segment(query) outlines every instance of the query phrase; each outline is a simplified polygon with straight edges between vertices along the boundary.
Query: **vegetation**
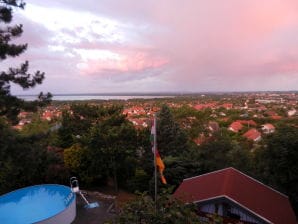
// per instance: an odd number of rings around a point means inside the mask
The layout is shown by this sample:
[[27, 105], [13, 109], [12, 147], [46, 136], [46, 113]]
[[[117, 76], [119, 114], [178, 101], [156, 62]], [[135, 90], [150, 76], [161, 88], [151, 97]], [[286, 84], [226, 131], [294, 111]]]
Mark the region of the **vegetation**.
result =
[[202, 223], [198, 219], [196, 212], [196, 207], [193, 205], [187, 205], [177, 200], [172, 198], [169, 194], [161, 194], [158, 199], [157, 203], [157, 207], [155, 207], [155, 203], [150, 196], [144, 193], [139, 195], [137, 199], [131, 202], [127, 203], [119, 217], [112, 221], [107, 223], [125, 224], [136, 223], [136, 224], [141, 223], [147, 224], [151, 223], [164, 224], [164, 223], [171, 224], [177, 223], [178, 224], [197, 224]]
[[0, 119], [0, 194], [5, 193], [14, 189], [34, 184], [49, 182], [55, 183], [61, 180], [59, 172], [54, 172], [54, 167], [58, 168], [61, 163], [61, 159], [54, 154], [47, 152], [46, 147], [41, 138], [37, 136], [24, 137], [12, 130], [10, 128], [3, 119]]
[[[131, 191], [150, 192], [149, 194], [140, 194], [138, 199], [126, 205], [121, 215], [117, 219], [115, 223], [198, 223], [193, 205], [187, 206], [165, 194], [159, 195], [157, 211], [151, 196], [153, 189], [153, 173], [154, 167], [150, 139], [150, 127], [137, 130], [123, 113], [123, 108], [119, 101], [106, 104], [93, 102], [85, 103], [67, 104], [60, 120], [54, 122], [42, 120], [37, 112], [33, 117], [32, 122], [24, 127], [22, 131], [16, 131], [11, 128], [18, 120], [17, 116], [21, 110], [40, 111], [42, 106], [50, 102], [51, 94], [40, 94], [37, 101], [28, 103], [12, 95], [10, 91], [11, 84], [15, 84], [25, 89], [41, 84], [44, 79], [44, 73], [39, 71], [29, 74], [29, 63], [26, 61], [17, 68], [11, 68], [0, 72], [0, 193], [4, 193], [20, 187], [41, 183], [64, 183], [72, 175], [76, 175], [85, 187], [106, 185], [112, 182], [116, 193], [120, 187]], [[223, 100], [217, 95], [214, 96], [194, 96], [177, 98], [172, 101], [173, 109], [168, 106], [169, 102], [161, 98], [146, 103], [148, 107], [157, 106], [161, 108], [157, 117], [157, 145], [166, 167], [164, 172], [168, 185], [157, 184], [159, 189], [174, 190], [185, 178], [232, 166], [258, 179], [288, 195], [296, 210], [298, 209], [298, 153], [297, 149], [298, 141], [297, 117], [276, 121], [268, 113], [254, 119], [259, 124], [275, 122], [276, 132], [265, 137], [258, 143], [249, 142], [241, 136], [248, 127], [244, 128], [242, 132], [234, 133], [227, 131], [228, 125], [233, 121], [239, 119], [252, 119], [257, 109], [248, 112], [240, 108], [247, 102], [240, 98], [234, 97], [234, 102], [240, 109], [226, 109], [220, 105], [217, 109], [206, 108], [198, 111], [189, 105], [198, 100], [203, 103], [218, 101], [225, 104], [232, 96], [227, 95]], [[25, 3], [20, 0], [0, 0], [0, 61], [21, 55], [27, 48], [27, 44], [15, 44], [14, 40], [23, 33], [22, 25], [10, 26], [14, 7], [24, 9]], [[278, 115], [286, 116], [286, 108], [270, 103], [267, 107], [275, 109]], [[210, 130], [209, 120], [219, 123], [219, 130]], [[193, 140], [201, 136], [207, 140], [196, 145]], [[135, 100], [134, 103], [142, 103], [142, 100]], [[181, 107], [174, 107], [178, 101]]]
[[263, 147], [259, 149], [256, 156], [258, 169], [255, 173], [266, 183], [288, 195], [294, 207], [298, 210], [298, 167], [297, 163], [298, 159], [298, 153], [297, 149], [298, 141], [298, 128], [290, 126], [282, 126], [274, 133], [266, 139], [265, 139]]
[[[47, 141], [43, 141], [44, 133], [41, 134], [39, 128], [35, 128], [36, 132], [31, 132], [27, 129], [22, 135], [11, 129], [11, 125], [18, 122], [17, 116], [21, 110], [31, 110], [36, 111], [38, 107], [43, 106], [50, 101], [51, 97], [49, 93], [45, 95], [41, 92], [37, 101], [31, 102], [26, 102], [12, 95], [10, 91], [11, 84], [15, 84], [25, 89], [32, 88], [37, 85], [41, 84], [45, 77], [43, 72], [38, 71], [33, 74], [28, 73], [29, 63], [27, 61], [15, 68], [8, 68], [7, 71], [0, 71], [0, 193], [4, 193], [23, 186], [50, 181], [60, 175], [54, 175], [53, 167], [58, 167], [61, 161], [56, 155], [52, 154], [47, 151]], [[15, 39], [21, 36], [23, 29], [22, 25], [10, 26], [13, 16], [13, 10], [16, 8], [24, 9], [25, 3], [19, 0], [1, 0], [0, 3], [0, 62], [10, 57], [16, 57], [25, 52], [27, 48], [27, 44], [15, 44]]]
[[[31, 88], [37, 85], [41, 84], [45, 77], [45, 73], [38, 71], [33, 74], [28, 73], [29, 67], [29, 63], [30, 62], [26, 61], [16, 68], [10, 68], [6, 71], [0, 71], [0, 116], [4, 116], [8, 118], [11, 122], [16, 122], [17, 116], [21, 109], [29, 109], [34, 110], [38, 106], [42, 106], [49, 102], [51, 98], [51, 94], [49, 93], [45, 95], [41, 92], [38, 97], [37, 101], [28, 103], [12, 95], [10, 91], [11, 83], [15, 84], [25, 89]], [[12, 26], [8, 25], [12, 21], [13, 15], [13, 8], [17, 8], [24, 9], [25, 5], [24, 1], [18, 0], [2, 0], [0, 7], [0, 23], [3, 23], [4, 25], [0, 27], [0, 62], [10, 57], [16, 57], [25, 52], [27, 48], [27, 44], [15, 44], [15, 39], [21, 36], [23, 29], [23, 25], [16, 25]]]

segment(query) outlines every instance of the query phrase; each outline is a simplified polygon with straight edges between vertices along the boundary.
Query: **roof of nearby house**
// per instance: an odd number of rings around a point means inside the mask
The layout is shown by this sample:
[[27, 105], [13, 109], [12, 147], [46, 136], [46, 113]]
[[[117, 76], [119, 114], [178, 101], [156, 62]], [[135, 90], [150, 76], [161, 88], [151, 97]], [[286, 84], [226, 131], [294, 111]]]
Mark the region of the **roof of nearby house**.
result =
[[242, 135], [247, 138], [255, 141], [256, 140], [260, 137], [261, 137], [261, 133], [257, 130], [254, 128], [251, 129], [247, 131], [247, 132]]
[[249, 125], [256, 126], [257, 125], [255, 121], [251, 120], [239, 120], [235, 121], [238, 122], [244, 125]]
[[241, 130], [243, 127], [243, 126], [240, 122], [236, 121], [234, 122], [230, 125], [230, 129], [232, 129], [237, 132]]
[[219, 131], [220, 127], [219, 129], [219, 124], [218, 123], [214, 121], [210, 121], [208, 124], [209, 129], [214, 132]]
[[275, 120], [279, 120], [283, 117], [282, 116], [276, 115], [272, 115], [271, 118]]
[[272, 124], [268, 123], [261, 126], [265, 129], [271, 130], [269, 129], [273, 130], [276, 128], [272, 125]]
[[225, 104], [220, 105], [226, 109], [230, 109], [233, 108], [233, 104], [231, 103], [223, 103]]
[[175, 197], [180, 199], [186, 203], [195, 202], [201, 202], [223, 197], [233, 201], [243, 208], [253, 213], [257, 216], [270, 223], [283, 224], [283, 223], [292, 224], [296, 223], [296, 218], [287, 196], [273, 189], [233, 168], [227, 168], [221, 170], [186, 179], [185, 178], [173, 195]]

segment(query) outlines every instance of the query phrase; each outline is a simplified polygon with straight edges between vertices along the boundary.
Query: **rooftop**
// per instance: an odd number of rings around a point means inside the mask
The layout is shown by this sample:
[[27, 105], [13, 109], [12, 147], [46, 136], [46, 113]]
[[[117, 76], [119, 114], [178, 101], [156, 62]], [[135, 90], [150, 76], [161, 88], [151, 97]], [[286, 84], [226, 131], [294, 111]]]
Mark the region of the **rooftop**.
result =
[[202, 202], [216, 198], [224, 197], [235, 202], [244, 209], [249, 211], [264, 220], [266, 220], [270, 223], [279, 223], [296, 224], [296, 218], [287, 196], [269, 187], [247, 175], [233, 168], [228, 168], [186, 179], [185, 178], [174, 194], [175, 197], [180, 199], [186, 203]]

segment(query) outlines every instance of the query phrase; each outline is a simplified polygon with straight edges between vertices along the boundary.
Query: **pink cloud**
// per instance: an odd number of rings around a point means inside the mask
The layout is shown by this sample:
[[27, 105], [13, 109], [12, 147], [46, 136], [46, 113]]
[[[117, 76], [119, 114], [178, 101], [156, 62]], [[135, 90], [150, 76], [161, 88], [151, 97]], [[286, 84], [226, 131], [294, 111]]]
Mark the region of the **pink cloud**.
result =
[[[92, 24], [96, 25], [94, 21], [82, 28], [78, 27], [70, 27], [62, 31], [66, 34], [76, 37], [77, 33], [88, 30], [90, 39], [79, 37], [80, 42], [72, 43], [64, 43], [67, 52], [71, 52], [75, 49], [94, 50], [103, 50], [112, 52], [119, 56], [114, 58], [83, 59], [78, 54], [72, 59], [66, 58], [59, 63], [60, 57], [56, 60], [52, 58], [56, 54], [49, 52], [45, 52], [41, 59], [49, 62], [41, 62], [35, 53], [36, 60], [47, 67], [52, 62], [58, 63], [49, 71], [55, 74], [55, 67], [60, 70], [66, 64], [71, 64], [63, 70], [65, 74], [85, 74], [80, 78], [85, 79], [91, 78], [99, 83], [108, 76], [114, 81], [117, 77], [121, 76], [132, 82], [137, 81], [142, 77], [154, 76], [154, 82], [145, 84], [148, 88], [156, 86], [157, 82], [174, 90], [206, 91], [243, 90], [273, 90], [278, 88], [279, 80], [283, 80], [282, 89], [297, 89], [298, 63], [297, 59], [298, 45], [298, 0], [230, 0], [226, 1], [210, 0], [206, 1], [196, 0], [186, 0], [182, 2], [177, 0], [150, 1], [146, 0], [133, 1], [127, 0], [102, 0], [102, 4], [94, 4], [94, 0], [74, 0], [70, 6], [67, 1], [49, 0], [40, 1], [34, 0], [31, 1], [45, 6], [58, 5], [65, 8], [70, 7], [74, 10], [88, 12], [107, 17], [119, 22], [115, 31], [124, 36], [123, 42], [117, 40], [109, 41], [109, 34], [97, 33], [92, 31]], [[37, 46], [45, 43], [38, 42], [38, 38], [30, 37]], [[81, 60], [80, 70], [70, 69], [73, 65], [77, 65]], [[109, 87], [113, 89], [113, 82], [111, 82]], [[36, 36], [35, 32], [32, 26], [32, 33]], [[154, 75], [158, 69], [158, 76]], [[144, 78], [144, 82], [149, 80]]]
[[161, 67], [168, 63], [167, 59], [159, 57], [153, 57], [144, 52], [142, 53], [132, 53], [129, 55], [120, 55], [120, 58], [100, 60], [89, 60], [84, 63], [85, 65], [81, 67], [81, 72], [86, 75], [100, 75], [108, 71], [112, 71], [122, 73], [134, 73], [149, 69], [153, 69]]

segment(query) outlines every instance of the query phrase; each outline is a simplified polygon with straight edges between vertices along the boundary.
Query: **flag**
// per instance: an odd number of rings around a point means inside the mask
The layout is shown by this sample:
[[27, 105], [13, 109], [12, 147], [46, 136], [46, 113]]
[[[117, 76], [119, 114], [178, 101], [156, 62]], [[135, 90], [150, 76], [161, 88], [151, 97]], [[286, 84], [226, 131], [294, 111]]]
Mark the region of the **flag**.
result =
[[[163, 184], [167, 184], [166, 180], [163, 174], [163, 172], [165, 168], [165, 166], [163, 162], [157, 149], [158, 148], [155, 148], [156, 144], [154, 144], [154, 142], [156, 134], [156, 128], [155, 119], [154, 119], [151, 130], [151, 134], [150, 138], [152, 146], [152, 151], [155, 156], [156, 156], [155, 160], [156, 162], [155, 166], [157, 166], [159, 170], [161, 181]], [[154, 151], [155, 150], [155, 153]]]
[[163, 162], [157, 149], [156, 150], [155, 154], [156, 156], [156, 166], [158, 167], [161, 179], [161, 181], [163, 184], [167, 184], [166, 180], [163, 174], [163, 172], [165, 168], [165, 166]]
[[155, 122], [153, 120], [153, 123], [151, 129], [151, 133], [150, 138], [152, 149], [152, 153], [154, 153], [154, 137], [156, 134]]

